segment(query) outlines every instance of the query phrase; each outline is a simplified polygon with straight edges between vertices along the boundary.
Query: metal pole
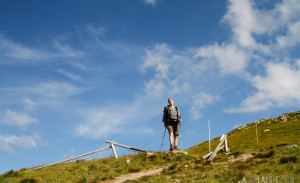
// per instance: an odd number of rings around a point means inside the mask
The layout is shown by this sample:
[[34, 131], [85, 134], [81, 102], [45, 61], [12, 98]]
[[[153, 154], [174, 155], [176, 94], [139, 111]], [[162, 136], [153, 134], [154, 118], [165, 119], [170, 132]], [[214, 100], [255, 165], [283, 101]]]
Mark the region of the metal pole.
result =
[[162, 142], [161, 145], [160, 152], [161, 152], [163, 144], [166, 131], [166, 127], [165, 129]]
[[209, 134], [209, 152], [211, 152], [211, 148], [210, 137], [210, 118], [208, 118], [208, 122]]

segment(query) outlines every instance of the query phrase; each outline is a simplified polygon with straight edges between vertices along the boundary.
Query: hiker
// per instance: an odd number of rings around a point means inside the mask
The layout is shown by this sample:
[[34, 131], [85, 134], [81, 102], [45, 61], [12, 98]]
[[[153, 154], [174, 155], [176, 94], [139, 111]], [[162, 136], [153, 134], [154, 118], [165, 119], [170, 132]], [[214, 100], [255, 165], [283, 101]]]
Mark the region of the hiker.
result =
[[[169, 105], [168, 106], [164, 108], [164, 113], [163, 120], [165, 128], [167, 128], [169, 133], [170, 149], [170, 151], [174, 150], [178, 150], [177, 146], [178, 142], [179, 128], [179, 123], [182, 122], [181, 116], [179, 111], [178, 107], [174, 105], [174, 100], [171, 98], [169, 98], [168, 101]], [[174, 146], [173, 143], [173, 135], [174, 137]]]

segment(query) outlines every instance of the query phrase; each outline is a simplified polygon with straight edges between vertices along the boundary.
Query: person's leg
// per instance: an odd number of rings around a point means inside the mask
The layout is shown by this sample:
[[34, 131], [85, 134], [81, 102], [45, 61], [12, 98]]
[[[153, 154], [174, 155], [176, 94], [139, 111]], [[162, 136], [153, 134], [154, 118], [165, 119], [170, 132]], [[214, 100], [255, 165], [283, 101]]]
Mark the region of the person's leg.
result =
[[175, 145], [174, 147], [177, 151], [178, 147], [177, 149], [178, 142], [179, 130], [179, 125], [177, 124], [175, 124], [174, 127], [173, 131], [174, 129], [174, 145]]
[[178, 142], [178, 135], [176, 134], [174, 134], [174, 143], [176, 148], [177, 148]]
[[170, 147], [174, 146], [173, 145], [173, 133], [170, 133], [169, 139], [170, 143]]
[[173, 150], [173, 133], [174, 135], [173, 131], [173, 127], [171, 125], [167, 126], [167, 127], [169, 134], [170, 149], [171, 150]]

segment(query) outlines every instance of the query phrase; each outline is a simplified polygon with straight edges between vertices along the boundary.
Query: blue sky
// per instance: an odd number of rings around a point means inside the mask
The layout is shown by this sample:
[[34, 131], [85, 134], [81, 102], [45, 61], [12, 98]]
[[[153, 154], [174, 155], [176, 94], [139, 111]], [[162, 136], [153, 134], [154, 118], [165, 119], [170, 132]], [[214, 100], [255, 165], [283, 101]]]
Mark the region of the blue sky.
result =
[[[237, 127], [262, 118], [273, 117], [287, 112], [299, 110], [300, 98], [300, 56], [299, 52], [300, 34], [300, 4], [298, 0], [265, 0], [261, 1], [247, 0], [233, 0], [223, 1], [217, 0], [191, 1], [169, 0], [120, 0], [116, 1], [96, 0], [83, 1], [79, 0], [28, 1], [0, 0], [0, 162], [0, 173], [54, 162], [102, 148], [108, 146], [104, 140], [115, 141], [122, 144], [148, 150], [159, 151], [164, 130], [161, 120], [163, 107], [167, 105], [167, 98], [172, 97], [182, 113], [182, 143], [184, 150], [208, 139], [208, 117], [211, 121], [211, 136], [217, 137]], [[112, 155], [112, 151], [106, 151], [87, 158], [98, 158]], [[165, 138], [164, 150], [168, 150], [168, 142]], [[128, 152], [118, 148], [120, 154]]]

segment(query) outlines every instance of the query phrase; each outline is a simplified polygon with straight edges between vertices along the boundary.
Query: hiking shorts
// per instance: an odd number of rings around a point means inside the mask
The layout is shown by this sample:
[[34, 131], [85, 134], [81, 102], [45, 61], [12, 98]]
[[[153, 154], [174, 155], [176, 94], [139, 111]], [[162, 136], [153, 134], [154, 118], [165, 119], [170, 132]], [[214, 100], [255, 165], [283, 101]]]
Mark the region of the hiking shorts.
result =
[[168, 129], [169, 134], [172, 133], [175, 135], [179, 135], [179, 123], [174, 123], [172, 124], [168, 124], [166, 128]]

